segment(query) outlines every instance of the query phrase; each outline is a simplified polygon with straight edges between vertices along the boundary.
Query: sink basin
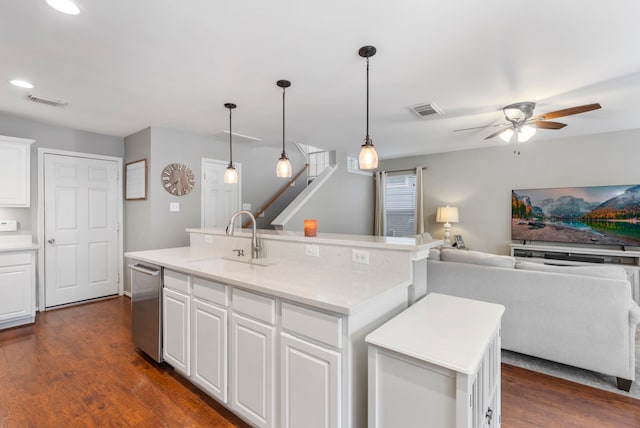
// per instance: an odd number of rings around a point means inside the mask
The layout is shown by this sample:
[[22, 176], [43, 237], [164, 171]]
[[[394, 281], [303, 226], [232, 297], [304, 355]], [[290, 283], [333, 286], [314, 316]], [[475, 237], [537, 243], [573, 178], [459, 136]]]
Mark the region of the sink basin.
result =
[[189, 265], [197, 269], [206, 270], [212, 270], [226, 272], [238, 272], [249, 271], [253, 269], [254, 265], [250, 263], [246, 263], [239, 261], [217, 258], [212, 258], [208, 259], [203, 259], [189, 262]]
[[259, 259], [253, 259], [245, 257], [244, 258], [240, 257], [222, 257], [222, 260], [230, 261], [236, 263], [241, 263], [251, 265], [264, 267], [269, 266], [276, 264], [276, 261], [272, 259], [265, 259], [267, 258], [262, 259], [258, 258]]

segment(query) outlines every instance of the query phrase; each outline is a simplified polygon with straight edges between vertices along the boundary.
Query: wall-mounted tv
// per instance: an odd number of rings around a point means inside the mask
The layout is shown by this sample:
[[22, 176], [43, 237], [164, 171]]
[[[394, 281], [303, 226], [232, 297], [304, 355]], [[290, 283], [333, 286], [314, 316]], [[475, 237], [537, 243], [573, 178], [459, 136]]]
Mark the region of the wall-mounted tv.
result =
[[606, 186], [512, 190], [512, 217], [511, 234], [512, 240], [557, 242], [577, 244], [595, 244], [619, 246], [640, 246], [640, 185], [621, 185], [617, 186]]

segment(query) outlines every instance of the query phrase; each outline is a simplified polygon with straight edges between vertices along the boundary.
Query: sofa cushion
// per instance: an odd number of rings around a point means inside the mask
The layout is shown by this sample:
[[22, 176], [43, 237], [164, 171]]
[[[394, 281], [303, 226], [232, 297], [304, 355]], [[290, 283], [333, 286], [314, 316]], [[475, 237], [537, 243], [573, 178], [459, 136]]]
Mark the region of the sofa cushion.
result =
[[627, 275], [625, 269], [618, 266], [562, 266], [528, 262], [522, 262], [520, 261], [516, 263], [516, 269], [539, 271], [547, 272], [571, 274], [595, 277], [602, 278], [627, 280]]
[[440, 250], [437, 248], [430, 248], [428, 258], [431, 260], [441, 261], [440, 254]]
[[442, 261], [464, 263], [495, 267], [510, 268], [514, 268], [516, 262], [514, 257], [493, 254], [476, 251], [470, 251], [447, 248], [443, 248], [440, 253], [440, 260]]

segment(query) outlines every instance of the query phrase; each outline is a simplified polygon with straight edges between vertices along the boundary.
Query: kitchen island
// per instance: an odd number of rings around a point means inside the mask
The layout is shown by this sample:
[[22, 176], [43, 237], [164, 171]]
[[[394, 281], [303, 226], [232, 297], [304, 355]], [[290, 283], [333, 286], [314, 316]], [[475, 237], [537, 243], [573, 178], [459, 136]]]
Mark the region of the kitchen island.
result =
[[326, 234], [310, 238], [291, 232], [261, 231], [258, 235], [262, 257], [251, 260], [251, 234], [243, 231], [227, 237], [222, 230], [189, 229], [191, 245], [186, 247], [126, 253], [131, 261], [152, 263], [163, 267], [163, 352], [165, 360], [184, 376], [252, 425], [262, 427], [365, 427], [367, 415], [367, 350], [364, 337], [426, 293], [426, 260], [429, 248], [440, 245], [442, 241]]

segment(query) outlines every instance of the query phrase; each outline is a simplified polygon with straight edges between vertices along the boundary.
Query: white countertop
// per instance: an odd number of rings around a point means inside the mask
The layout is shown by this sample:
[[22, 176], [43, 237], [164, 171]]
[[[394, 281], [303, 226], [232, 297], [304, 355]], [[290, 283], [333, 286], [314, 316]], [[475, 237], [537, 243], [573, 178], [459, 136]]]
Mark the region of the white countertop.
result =
[[501, 305], [434, 293], [431, 293], [415, 304], [368, 335], [365, 340], [371, 344], [433, 364], [466, 374], [475, 373], [492, 336], [498, 326], [505, 308]]
[[[415, 252], [425, 251], [430, 248], [442, 246], [443, 240], [417, 238], [343, 234], [318, 232], [317, 237], [305, 237], [303, 232], [289, 231], [283, 231], [264, 229], [257, 229], [257, 237], [261, 239], [279, 240], [293, 242], [303, 242], [309, 244], [314, 243], [319, 244], [388, 249]], [[197, 233], [217, 235], [226, 235], [225, 229], [221, 228], [212, 228], [206, 229], [190, 228], [185, 230], [189, 233]], [[251, 229], [243, 229], [237, 228], [234, 233], [234, 236], [251, 237]]]
[[399, 287], [408, 287], [412, 282], [408, 279], [398, 280], [397, 275], [354, 271], [334, 270], [301, 263], [264, 259], [258, 259], [271, 265], [261, 266], [221, 259], [215, 260], [216, 256], [210, 249], [199, 247], [180, 247], [166, 249], [131, 252], [124, 253], [128, 258], [163, 266], [167, 268], [251, 290], [309, 305], [326, 310], [343, 314], [352, 314], [363, 308], [367, 301]]
[[33, 251], [38, 249], [38, 245], [34, 244], [32, 241], [32, 235], [27, 233], [10, 233], [5, 235], [0, 233], [0, 252], [28, 251]]

